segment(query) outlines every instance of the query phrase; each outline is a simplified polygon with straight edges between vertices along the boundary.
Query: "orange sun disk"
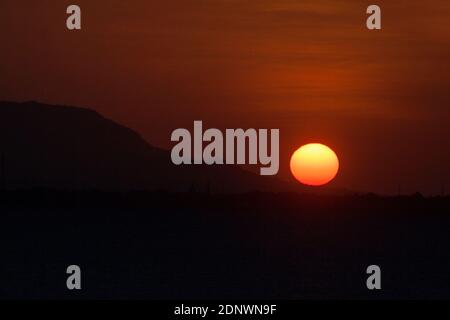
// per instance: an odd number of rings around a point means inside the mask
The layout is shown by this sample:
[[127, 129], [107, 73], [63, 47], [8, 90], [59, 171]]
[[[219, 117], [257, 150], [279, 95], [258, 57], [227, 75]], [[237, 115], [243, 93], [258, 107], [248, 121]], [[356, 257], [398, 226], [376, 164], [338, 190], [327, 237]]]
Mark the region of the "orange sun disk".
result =
[[334, 179], [339, 169], [339, 162], [337, 156], [334, 151], [325, 145], [317, 143], [311, 143], [302, 146], [293, 153], [290, 162], [290, 168], [293, 175], [298, 181], [306, 185], [314, 186], [318, 186], [326, 184]]

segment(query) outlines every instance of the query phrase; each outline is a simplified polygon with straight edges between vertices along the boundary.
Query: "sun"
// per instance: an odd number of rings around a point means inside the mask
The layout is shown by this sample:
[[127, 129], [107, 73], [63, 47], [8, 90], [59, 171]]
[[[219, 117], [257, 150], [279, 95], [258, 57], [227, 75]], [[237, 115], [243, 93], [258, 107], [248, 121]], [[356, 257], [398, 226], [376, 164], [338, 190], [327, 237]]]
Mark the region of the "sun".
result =
[[293, 175], [298, 181], [306, 185], [315, 186], [319, 186], [324, 185], [334, 179], [339, 169], [339, 161], [335, 152], [327, 146], [319, 143], [311, 143], [302, 146], [293, 153], [290, 162], [290, 168]]

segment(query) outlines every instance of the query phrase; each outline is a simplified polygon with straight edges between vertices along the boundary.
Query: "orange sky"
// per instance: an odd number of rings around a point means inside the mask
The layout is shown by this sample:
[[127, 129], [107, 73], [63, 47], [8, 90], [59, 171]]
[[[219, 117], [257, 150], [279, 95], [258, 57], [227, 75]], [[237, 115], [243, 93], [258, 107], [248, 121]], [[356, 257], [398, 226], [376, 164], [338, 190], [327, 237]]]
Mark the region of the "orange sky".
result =
[[[30, 100], [90, 107], [113, 119], [138, 131], [152, 144], [170, 148], [170, 131], [179, 127], [191, 127], [193, 120], [203, 120], [206, 127], [281, 128], [281, 177], [289, 178], [289, 154], [301, 145], [310, 142], [322, 142], [332, 147], [340, 157], [341, 171], [332, 185], [356, 190], [395, 193], [400, 183], [404, 192], [439, 193], [443, 183], [450, 192], [450, 2], [446, 0], [428, 1], [376, 1], [382, 9], [382, 31], [368, 31], [365, 26], [367, 1], [295, 0], [142, 0], [124, 1], [114, 0], [78, 1], [44, 0], [39, 1], [1, 0], [0, 5], [0, 99], [17, 101]], [[66, 7], [75, 3], [82, 8], [83, 30], [72, 32], [65, 29]]]

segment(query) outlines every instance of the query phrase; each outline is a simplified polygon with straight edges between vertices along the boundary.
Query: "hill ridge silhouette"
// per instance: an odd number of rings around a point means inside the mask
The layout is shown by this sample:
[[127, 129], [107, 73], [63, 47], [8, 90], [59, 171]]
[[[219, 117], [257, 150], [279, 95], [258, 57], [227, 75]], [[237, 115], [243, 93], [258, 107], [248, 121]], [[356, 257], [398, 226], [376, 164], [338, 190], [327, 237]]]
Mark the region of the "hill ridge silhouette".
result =
[[151, 145], [137, 132], [105, 117], [92, 109], [74, 106], [46, 104], [33, 101], [22, 102], [0, 101], [0, 151], [4, 159], [4, 183], [7, 188], [28, 188], [41, 187], [71, 189], [130, 190], [156, 190], [160, 189], [172, 191], [204, 190], [210, 188], [212, 192], [236, 193], [254, 191], [286, 191], [301, 190], [301, 187], [285, 182], [273, 177], [263, 177], [236, 166], [174, 166], [170, 159], [170, 152]]

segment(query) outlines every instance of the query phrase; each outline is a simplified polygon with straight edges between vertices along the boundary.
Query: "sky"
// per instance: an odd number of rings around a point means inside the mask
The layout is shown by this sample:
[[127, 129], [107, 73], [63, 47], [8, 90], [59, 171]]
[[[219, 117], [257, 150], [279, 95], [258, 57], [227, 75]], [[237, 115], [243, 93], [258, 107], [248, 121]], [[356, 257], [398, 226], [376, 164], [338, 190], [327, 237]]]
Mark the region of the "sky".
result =
[[[412, 193], [439, 194], [443, 189], [450, 193], [450, 6], [449, 0], [423, 1], [376, 1], [382, 11], [382, 30], [370, 31], [366, 27], [368, 1], [294, 0], [121, 0], [72, 1], [54, 0], [29, 1], [17, 0], [1, 0], [0, 5], [0, 100], [22, 101], [35, 100], [47, 103], [82, 106], [94, 109], [108, 117], [139, 132], [150, 144], [167, 149], [171, 148], [170, 135], [175, 128], [192, 128], [194, 120], [203, 120], [204, 127], [227, 128], [280, 128], [280, 178], [290, 180], [289, 157], [301, 145], [311, 142], [322, 142], [336, 151], [340, 161], [340, 173], [330, 185], [361, 192], [394, 193]], [[66, 30], [66, 7], [72, 4], [80, 5], [82, 12], [82, 31]]]

